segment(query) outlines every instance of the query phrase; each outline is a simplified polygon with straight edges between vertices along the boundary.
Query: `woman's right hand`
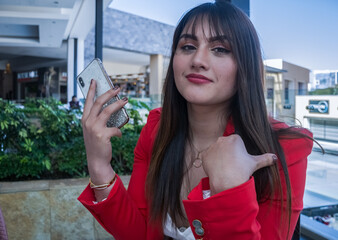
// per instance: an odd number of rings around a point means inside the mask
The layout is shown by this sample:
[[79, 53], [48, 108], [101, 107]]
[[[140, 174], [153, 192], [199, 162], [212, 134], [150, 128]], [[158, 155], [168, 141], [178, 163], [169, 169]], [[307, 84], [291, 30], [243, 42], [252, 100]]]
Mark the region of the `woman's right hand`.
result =
[[86, 150], [88, 167], [89, 172], [92, 182], [97, 185], [107, 183], [110, 181], [115, 174], [111, 166], [112, 151], [110, 139], [115, 136], [120, 137], [122, 136], [120, 129], [116, 128], [108, 128], [106, 124], [112, 113], [116, 112], [124, 106], [129, 101], [126, 97], [110, 105], [101, 111], [102, 107], [106, 102], [119, 93], [120, 89], [113, 89], [109, 90], [94, 101], [96, 86], [96, 81], [92, 80], [86, 99], [86, 101], [83, 112], [82, 121], [81, 119], [82, 124], [84, 140]]

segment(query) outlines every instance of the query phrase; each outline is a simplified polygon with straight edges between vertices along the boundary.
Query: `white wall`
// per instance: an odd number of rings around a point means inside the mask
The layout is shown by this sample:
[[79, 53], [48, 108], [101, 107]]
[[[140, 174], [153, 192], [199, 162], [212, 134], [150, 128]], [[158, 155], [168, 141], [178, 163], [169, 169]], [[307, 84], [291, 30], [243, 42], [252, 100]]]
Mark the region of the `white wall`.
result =
[[[301, 122], [304, 127], [309, 128], [309, 119], [311, 118], [330, 119], [334, 120], [338, 120], [338, 96], [336, 95], [309, 95], [307, 96], [296, 96], [296, 118]], [[307, 109], [306, 108], [309, 104], [310, 99], [311, 100], [324, 100], [329, 101], [329, 109], [328, 114], [322, 113], [312, 113]]]

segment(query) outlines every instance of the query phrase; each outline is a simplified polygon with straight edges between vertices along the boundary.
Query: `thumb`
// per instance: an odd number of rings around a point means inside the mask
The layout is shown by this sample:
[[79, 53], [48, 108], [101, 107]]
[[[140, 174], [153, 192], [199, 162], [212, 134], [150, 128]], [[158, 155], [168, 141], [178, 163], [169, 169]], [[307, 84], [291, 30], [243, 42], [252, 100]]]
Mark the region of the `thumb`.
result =
[[278, 159], [276, 155], [274, 154], [268, 153], [260, 155], [252, 156], [255, 160], [256, 162], [256, 166], [255, 171], [259, 170], [259, 169], [273, 165], [277, 162]]

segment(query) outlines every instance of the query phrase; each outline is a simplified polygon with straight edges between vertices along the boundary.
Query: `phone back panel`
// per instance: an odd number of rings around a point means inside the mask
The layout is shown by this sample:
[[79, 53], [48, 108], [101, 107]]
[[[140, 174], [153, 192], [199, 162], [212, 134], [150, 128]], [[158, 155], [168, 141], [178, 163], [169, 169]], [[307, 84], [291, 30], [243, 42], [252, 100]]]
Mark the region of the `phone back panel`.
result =
[[[91, 79], [96, 79], [94, 80], [98, 83], [97, 85], [95, 97], [96, 100], [96, 97], [100, 96], [113, 87], [109, 77], [105, 72], [99, 59], [95, 59], [77, 76], [77, 81], [84, 96], [86, 98], [89, 90]], [[80, 82], [79, 78], [80, 79], [81, 77], [83, 82], [84, 82], [84, 87]]]
[[[113, 88], [113, 85], [108, 75], [103, 67], [102, 62], [98, 59], [94, 59], [77, 77], [77, 82], [83, 94], [86, 99], [90, 86], [91, 79], [93, 79], [97, 82], [95, 96], [94, 100], [109, 90]], [[123, 108], [112, 114], [107, 123], [107, 127], [116, 127], [120, 128], [128, 122], [129, 120], [128, 114], [124, 108]], [[103, 105], [101, 112], [104, 108], [120, 99], [117, 95], [116, 97], [111, 98], [108, 102]]]

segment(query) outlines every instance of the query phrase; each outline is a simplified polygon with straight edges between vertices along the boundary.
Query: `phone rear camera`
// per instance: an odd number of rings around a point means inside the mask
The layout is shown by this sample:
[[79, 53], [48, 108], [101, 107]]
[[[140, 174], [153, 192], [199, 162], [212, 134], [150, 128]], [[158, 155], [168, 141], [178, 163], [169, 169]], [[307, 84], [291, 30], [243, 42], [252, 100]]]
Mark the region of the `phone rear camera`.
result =
[[79, 79], [79, 81], [82, 87], [86, 86], [85, 85], [85, 84], [81, 76]]

